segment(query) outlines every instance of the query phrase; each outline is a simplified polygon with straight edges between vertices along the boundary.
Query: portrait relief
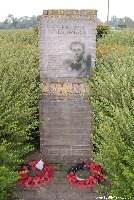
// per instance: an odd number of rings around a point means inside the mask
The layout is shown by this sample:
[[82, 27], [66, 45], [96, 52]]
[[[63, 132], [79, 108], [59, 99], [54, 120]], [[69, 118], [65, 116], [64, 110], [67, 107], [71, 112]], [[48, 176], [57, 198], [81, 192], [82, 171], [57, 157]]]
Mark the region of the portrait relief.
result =
[[85, 44], [81, 42], [77, 41], [75, 41], [71, 43], [69, 47], [70, 53], [70, 58], [65, 59], [64, 62], [63, 62], [66, 69], [67, 73], [69, 76], [70, 77], [78, 77], [80, 78], [89, 76], [90, 72], [91, 64], [91, 55], [86, 52], [85, 48]]

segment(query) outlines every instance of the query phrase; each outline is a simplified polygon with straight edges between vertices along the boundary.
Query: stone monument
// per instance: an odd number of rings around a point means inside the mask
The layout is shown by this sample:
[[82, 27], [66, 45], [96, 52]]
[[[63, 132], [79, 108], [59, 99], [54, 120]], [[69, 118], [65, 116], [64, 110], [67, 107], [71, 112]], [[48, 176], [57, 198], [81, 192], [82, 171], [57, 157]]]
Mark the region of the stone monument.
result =
[[40, 104], [40, 119], [42, 122], [40, 126], [40, 146], [41, 152], [47, 162], [72, 163], [83, 161], [90, 160], [92, 147], [91, 143], [92, 115], [91, 105], [86, 98], [86, 91], [89, 90], [87, 80], [90, 75], [91, 66], [95, 66], [96, 44], [96, 23], [95, 25], [97, 10], [44, 10], [43, 15], [39, 16], [39, 36], [40, 58], [40, 79], [43, 86]]

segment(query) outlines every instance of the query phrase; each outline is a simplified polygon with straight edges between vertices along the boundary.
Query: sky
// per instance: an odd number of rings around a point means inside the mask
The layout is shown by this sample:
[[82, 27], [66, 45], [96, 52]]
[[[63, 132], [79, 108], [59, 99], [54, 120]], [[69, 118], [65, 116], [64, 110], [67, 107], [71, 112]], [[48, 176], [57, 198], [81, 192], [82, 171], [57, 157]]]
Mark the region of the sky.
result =
[[[30, 17], [34, 15], [39, 16], [37, 15], [42, 15], [43, 11], [43, 10], [52, 9], [94, 9], [98, 10], [97, 15], [97, 16], [100, 20], [104, 22], [107, 20], [108, 0], [0, 0], [0, 22], [4, 21], [9, 14], [11, 14], [15, 17], [19, 18], [20, 17], [26, 16]], [[109, 18], [110, 20], [113, 15], [115, 15], [119, 18], [126, 17], [124, 16], [129, 17], [134, 20], [134, 11], [133, 2], [134, 0], [109, 0], [110, 7]]]

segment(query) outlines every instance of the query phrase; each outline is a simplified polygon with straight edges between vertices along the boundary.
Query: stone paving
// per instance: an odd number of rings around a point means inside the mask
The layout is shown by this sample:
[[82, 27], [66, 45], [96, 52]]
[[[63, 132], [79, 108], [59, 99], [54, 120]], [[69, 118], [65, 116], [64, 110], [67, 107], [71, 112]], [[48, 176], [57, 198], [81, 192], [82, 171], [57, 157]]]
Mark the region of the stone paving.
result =
[[91, 188], [85, 189], [80, 189], [68, 183], [67, 178], [67, 173], [62, 171], [59, 171], [55, 172], [55, 175], [52, 181], [47, 186], [38, 188], [37, 189], [33, 188], [31, 189], [22, 187], [24, 186], [17, 186], [16, 194], [13, 199], [14, 200], [18, 200], [23, 198], [27, 200], [82, 200], [80, 199], [87, 200], [93, 200], [98, 199], [96, 194], [95, 189], [89, 189]]
[[[50, 183], [47, 186], [38, 188], [26, 188], [22, 186], [18, 185], [17, 186], [14, 196], [12, 200], [18, 200], [22, 199], [27, 200], [93, 200], [100, 199], [99, 196], [105, 196], [103, 195], [98, 195], [100, 194], [96, 193], [96, 190], [100, 190], [99, 186], [91, 189], [89, 188], [84, 189], [78, 188], [69, 183], [68, 184], [67, 175], [67, 170], [74, 165], [70, 164], [71, 165], [55, 164], [48, 163], [49, 165], [53, 166], [55, 171], [54, 173], [54, 177]], [[39, 158], [40, 160], [41, 156], [41, 155], [37, 152], [33, 154], [26, 158], [26, 161], [28, 161]], [[89, 174], [90, 172], [86, 170], [87, 171], [79, 171], [77, 175], [81, 178], [85, 178], [89, 177]]]

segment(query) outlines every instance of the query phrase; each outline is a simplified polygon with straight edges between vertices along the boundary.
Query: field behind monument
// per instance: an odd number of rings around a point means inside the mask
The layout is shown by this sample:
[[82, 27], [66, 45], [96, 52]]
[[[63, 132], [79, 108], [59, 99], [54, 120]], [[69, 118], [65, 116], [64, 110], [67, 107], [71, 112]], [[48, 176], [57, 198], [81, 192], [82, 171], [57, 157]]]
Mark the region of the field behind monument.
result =
[[[133, 117], [134, 101], [133, 102], [134, 92], [133, 84], [134, 76], [134, 32], [117, 31], [107, 35], [99, 40], [97, 46], [97, 59], [96, 68], [93, 72], [93, 76], [89, 82], [92, 89], [91, 91], [93, 95], [90, 99], [92, 103], [94, 111], [94, 123], [93, 125], [94, 141], [96, 148], [95, 160], [107, 171], [107, 179], [109, 183], [107, 190], [109, 195], [118, 196], [125, 198], [128, 198], [132, 196], [134, 192], [134, 158], [134, 147]], [[9, 198], [9, 194], [12, 193], [18, 179], [17, 168], [22, 162], [23, 156], [33, 149], [33, 144], [40, 141], [37, 136], [39, 136], [38, 128], [39, 124], [38, 117], [39, 93], [39, 61], [38, 38], [36, 30], [14, 30], [0, 31], [0, 88], [1, 86], [0, 110], [1, 115], [0, 124], [0, 199], [5, 200]]]

